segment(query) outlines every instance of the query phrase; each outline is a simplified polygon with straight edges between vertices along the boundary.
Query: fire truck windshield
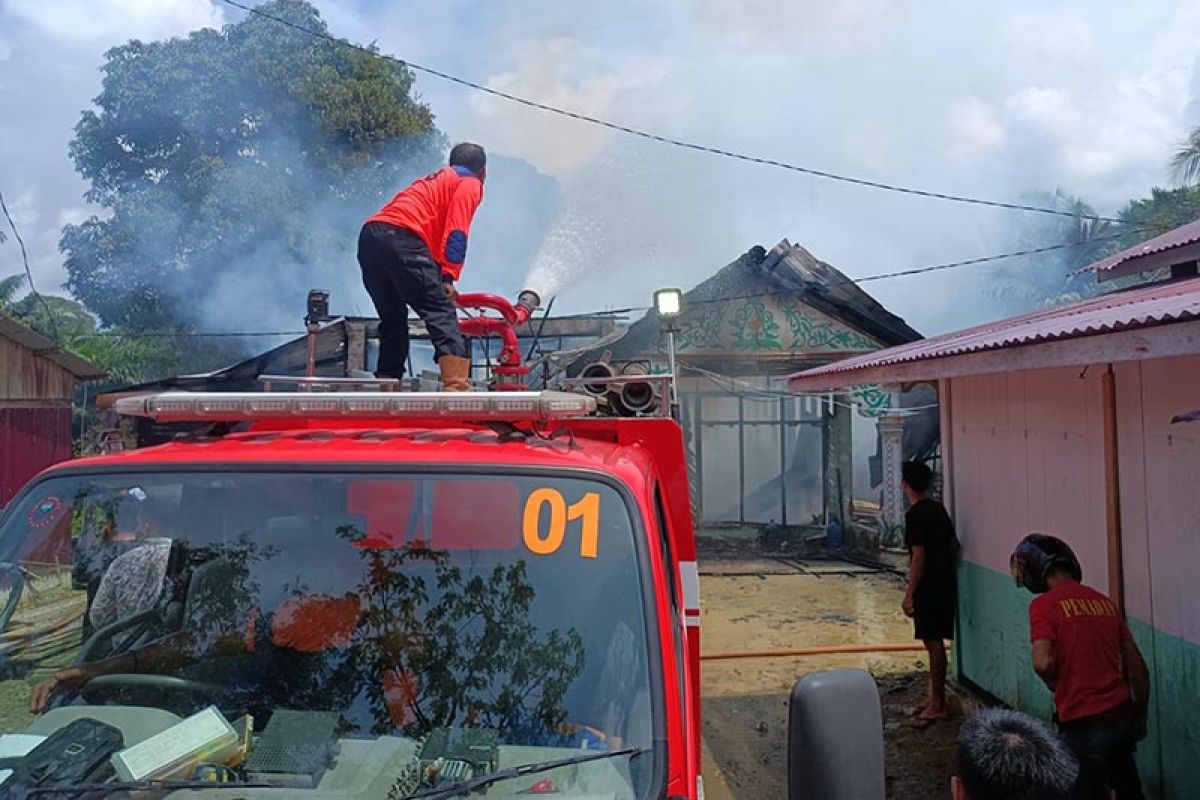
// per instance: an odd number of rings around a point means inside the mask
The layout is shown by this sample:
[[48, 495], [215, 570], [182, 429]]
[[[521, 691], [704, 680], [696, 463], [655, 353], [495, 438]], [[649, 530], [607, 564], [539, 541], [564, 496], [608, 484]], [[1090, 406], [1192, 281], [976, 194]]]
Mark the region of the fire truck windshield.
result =
[[[644, 559], [631, 510], [620, 491], [602, 481], [551, 473], [462, 474], [224, 470], [64, 475], [42, 480], [5, 512], [0, 537], [0, 644], [7, 668], [0, 675], [0, 734], [48, 734], [80, 712], [123, 729], [127, 743], [213, 705], [232, 723], [248, 713], [262, 744], [278, 711], [308, 715], [313, 731], [325, 720], [337, 744], [328, 762], [289, 767], [319, 772], [287, 785], [333, 787], [353, 798], [374, 774], [391, 782], [385, 796], [400, 797], [524, 764], [543, 763], [588, 750], [641, 752], [639, 758], [600, 758], [512, 783], [506, 791], [549, 790], [568, 796], [641, 797], [650, 791], [656, 762], [652, 683], [660, 673], [650, 657]], [[272, 781], [255, 772], [253, 749], [238, 778]]]

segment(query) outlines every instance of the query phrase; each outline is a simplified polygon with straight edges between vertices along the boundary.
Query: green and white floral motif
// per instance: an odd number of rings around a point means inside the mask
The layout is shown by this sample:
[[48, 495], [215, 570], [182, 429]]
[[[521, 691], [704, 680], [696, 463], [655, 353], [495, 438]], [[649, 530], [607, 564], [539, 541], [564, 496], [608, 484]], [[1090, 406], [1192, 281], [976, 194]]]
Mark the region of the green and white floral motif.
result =
[[677, 336], [677, 348], [682, 349], [707, 349], [719, 347], [723, 320], [723, 303], [710, 303], [706, 307], [693, 311], [687, 311], [683, 316]]
[[873, 418], [884, 416], [891, 408], [891, 400], [890, 393], [883, 390], [882, 386], [878, 384], [869, 384], [852, 388], [850, 394], [862, 417]]
[[880, 524], [880, 546], [887, 548], [898, 548], [904, 545], [905, 537], [905, 526], [903, 522], [897, 522], [881, 519]]
[[810, 314], [794, 304], [789, 303], [783, 307], [793, 338], [792, 349], [812, 349], [825, 348], [835, 350], [876, 350], [878, 345], [861, 334]]
[[779, 338], [780, 325], [774, 320], [774, 314], [768, 310], [761, 298], [753, 298], [746, 301], [736, 313], [730, 323], [735, 335], [733, 347], [744, 350], [778, 350], [782, 348]]

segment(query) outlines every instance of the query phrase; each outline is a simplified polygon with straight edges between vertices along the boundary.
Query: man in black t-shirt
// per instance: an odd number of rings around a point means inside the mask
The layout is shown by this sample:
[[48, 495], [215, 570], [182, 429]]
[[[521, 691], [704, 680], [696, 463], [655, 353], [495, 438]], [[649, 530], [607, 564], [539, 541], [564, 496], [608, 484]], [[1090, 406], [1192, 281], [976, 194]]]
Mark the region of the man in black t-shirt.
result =
[[914, 711], [913, 725], [923, 729], [936, 721], [949, 718], [945, 688], [947, 661], [944, 639], [952, 639], [957, 590], [956, 573], [958, 553], [958, 542], [951, 519], [942, 503], [925, 496], [934, 477], [928, 466], [917, 462], [905, 462], [902, 467], [903, 486], [910, 505], [906, 518], [905, 542], [910, 554], [910, 567], [903, 607], [904, 613], [914, 619], [915, 638], [922, 641], [929, 655], [930, 679], [928, 700]]

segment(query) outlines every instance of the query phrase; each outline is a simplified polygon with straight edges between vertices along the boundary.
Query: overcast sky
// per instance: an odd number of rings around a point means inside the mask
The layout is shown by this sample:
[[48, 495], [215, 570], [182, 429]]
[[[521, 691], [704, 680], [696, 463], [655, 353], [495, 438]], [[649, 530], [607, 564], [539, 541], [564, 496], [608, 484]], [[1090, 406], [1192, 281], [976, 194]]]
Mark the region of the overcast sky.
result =
[[[1168, 181], [1165, 164], [1190, 129], [1200, 123], [1196, 42], [1200, 40], [1200, 3], [1073, 1], [915, 4], [865, 0], [796, 3], [779, 0], [646, 0], [395, 3], [382, 0], [316, 0], [334, 33], [360, 41], [377, 40], [382, 50], [520, 95], [668, 135], [882, 181], [1004, 200], [1061, 188], [1108, 212]], [[450, 138], [477, 140], [494, 152], [522, 159], [561, 182], [564, 204], [542, 251], [542, 262], [567, 264], [573, 281], [560, 292], [560, 310], [643, 304], [658, 285], [693, 285], [756, 243], [769, 247], [786, 236], [854, 277], [1005, 250], [1023, 215], [883, 193], [658, 145], [523, 108], [420, 75], [416, 87]], [[66, 152], [73, 125], [99, 87], [102, 52], [130, 38], [158, 38], [241, 18], [218, 0], [0, 0], [0, 185], [26, 236], [40, 288], [57, 292], [65, 277], [56, 245], [61, 225], [90, 213]], [[926, 334], [997, 316], [985, 293], [986, 267], [868, 284], [870, 291]], [[531, 264], [512, 264], [512, 275], [472, 289], [513, 290]], [[0, 276], [21, 269], [12, 243], [0, 246]], [[479, 213], [499, 222], [515, 211], [485, 202]]]

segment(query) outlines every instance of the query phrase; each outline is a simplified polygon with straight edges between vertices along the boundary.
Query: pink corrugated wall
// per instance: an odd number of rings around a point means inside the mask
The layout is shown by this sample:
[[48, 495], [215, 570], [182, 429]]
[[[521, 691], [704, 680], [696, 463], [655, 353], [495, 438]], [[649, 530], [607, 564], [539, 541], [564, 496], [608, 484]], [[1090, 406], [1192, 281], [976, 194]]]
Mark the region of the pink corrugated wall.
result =
[[1121, 484], [1123, 550], [1128, 614], [1163, 631], [1200, 644], [1200, 593], [1195, 576], [1200, 559], [1200, 422], [1170, 423], [1173, 416], [1200, 409], [1200, 356], [1129, 363], [1117, 366], [1118, 420]]
[[1085, 372], [1072, 368], [959, 378], [951, 380], [953, 427], [955, 521], [963, 541], [964, 557], [975, 564], [1007, 574], [1009, 556], [1018, 539], [1030, 532], [1050, 533], [1069, 541], [1079, 556], [1089, 583], [1102, 591], [1107, 591], [1107, 550], [1105, 512], [1101, 374], [1096, 367]]
[[0, 408], [0, 506], [6, 505], [28, 480], [44, 468], [71, 456], [71, 412], [69, 408]]

